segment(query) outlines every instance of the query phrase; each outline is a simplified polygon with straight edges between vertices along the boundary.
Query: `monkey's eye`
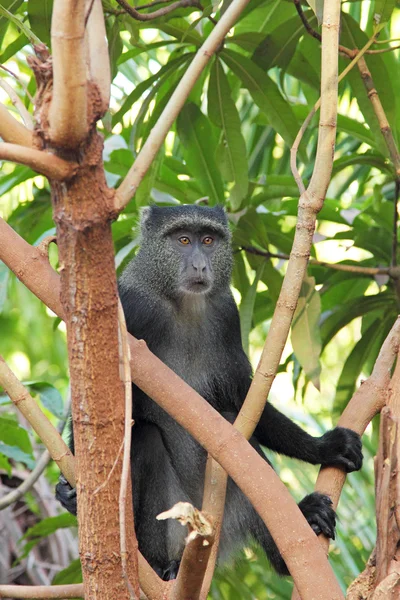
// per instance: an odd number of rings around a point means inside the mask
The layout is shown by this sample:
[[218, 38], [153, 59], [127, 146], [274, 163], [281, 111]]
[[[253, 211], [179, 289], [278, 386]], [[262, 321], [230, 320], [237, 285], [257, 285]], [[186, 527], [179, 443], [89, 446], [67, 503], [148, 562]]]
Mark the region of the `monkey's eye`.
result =
[[184, 245], [186, 245], [190, 244], [190, 239], [186, 236], [182, 236], [179, 238], [179, 242]]
[[203, 239], [202, 243], [206, 245], [211, 245], [213, 243], [214, 239], [212, 237], [208, 236], [207, 236]]

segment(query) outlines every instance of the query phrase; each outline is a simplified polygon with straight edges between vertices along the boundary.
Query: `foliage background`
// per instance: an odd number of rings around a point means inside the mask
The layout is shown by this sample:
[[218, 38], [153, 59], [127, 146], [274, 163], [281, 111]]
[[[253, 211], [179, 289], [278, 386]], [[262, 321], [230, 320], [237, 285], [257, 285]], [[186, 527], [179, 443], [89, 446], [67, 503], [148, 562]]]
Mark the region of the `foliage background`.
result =
[[[209, 204], [226, 203], [233, 232], [235, 259], [233, 286], [241, 315], [243, 343], [255, 365], [263, 344], [284, 274], [296, 224], [298, 190], [290, 170], [289, 150], [300, 126], [319, 96], [320, 50], [318, 40], [307, 35], [292, 2], [281, 0], [252, 0], [223, 46], [204, 72], [137, 193], [113, 227], [118, 272], [137, 251], [139, 210], [150, 202], [166, 204], [191, 203], [206, 197]], [[316, 435], [333, 426], [361, 379], [368, 376], [381, 345], [399, 311], [399, 289], [389, 276], [339, 271], [323, 266], [310, 265], [289, 341], [271, 395], [272, 402]], [[387, 267], [398, 262], [395, 172], [356, 67], [340, 84], [338, 130], [333, 176], [315, 234], [312, 256], [322, 261], [359, 266]], [[108, 184], [115, 186], [122, 180], [198, 47], [214, 26], [210, 15], [218, 19], [228, 4], [204, 1], [203, 9], [185, 8], [151, 22], [140, 23], [123, 13], [115, 2], [104, 1], [113, 78], [110, 112], [99, 125], [105, 139], [104, 160]], [[0, 264], [0, 352], [56, 423], [63, 416], [63, 404], [68, 398], [68, 375], [64, 325]], [[72, 517], [62, 514], [52, 496], [58, 472], [51, 463], [40, 481], [24, 500], [0, 513], [0, 525], [10, 542], [0, 550], [0, 581], [24, 583], [74, 582], [80, 579]], [[377, 445], [377, 423], [372, 423], [364, 437], [364, 470], [349, 477], [339, 508], [338, 535], [330, 553], [335, 572], [344, 590], [362, 569], [374, 544], [373, 456]], [[30, 113], [36, 84], [25, 61], [38, 39], [49, 45], [51, 3], [38, 0], [3, 0], [0, 12], [0, 80], [13, 88]], [[0, 213], [21, 236], [34, 245], [54, 232], [48, 183], [26, 167], [3, 163], [0, 178]], [[219, 569], [211, 592], [213, 599], [290, 598], [291, 582], [273, 575], [262, 552], [249, 546], [234, 563]], [[42, 446], [4, 396], [0, 397], [0, 444], [1, 494], [16, 486], [34, 465]], [[394, 39], [399, 30], [400, 10], [394, 1], [343, 1], [341, 43], [351, 48], [364, 45], [373, 32], [375, 14], [387, 21], [379, 40]], [[366, 56], [367, 62], [396, 139], [400, 132], [399, 50]], [[312, 490], [317, 468], [279, 457], [272, 457], [277, 471], [298, 499]], [[300, 147], [297, 160], [304, 182], [310, 178], [317, 141], [317, 118], [313, 119]], [[20, 118], [4, 86], [0, 86], [0, 99]], [[317, 18], [306, 4], [302, 9], [313, 28], [318, 29]], [[51, 247], [51, 263], [57, 268], [57, 248]], [[340, 58], [340, 71], [348, 64], [348, 59]], [[372, 48], [390, 48], [390, 42]]]

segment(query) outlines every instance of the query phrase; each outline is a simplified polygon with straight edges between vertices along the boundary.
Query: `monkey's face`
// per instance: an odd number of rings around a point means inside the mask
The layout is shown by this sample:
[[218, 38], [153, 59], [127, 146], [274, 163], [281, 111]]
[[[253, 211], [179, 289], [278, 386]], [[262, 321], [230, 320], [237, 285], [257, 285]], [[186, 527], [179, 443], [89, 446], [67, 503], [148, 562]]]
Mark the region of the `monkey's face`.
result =
[[168, 235], [168, 241], [174, 253], [179, 259], [178, 289], [180, 293], [189, 294], [205, 294], [211, 291], [214, 281], [214, 264], [221, 242], [220, 236], [213, 231], [205, 229], [197, 232], [186, 229], [181, 229], [173, 232]]

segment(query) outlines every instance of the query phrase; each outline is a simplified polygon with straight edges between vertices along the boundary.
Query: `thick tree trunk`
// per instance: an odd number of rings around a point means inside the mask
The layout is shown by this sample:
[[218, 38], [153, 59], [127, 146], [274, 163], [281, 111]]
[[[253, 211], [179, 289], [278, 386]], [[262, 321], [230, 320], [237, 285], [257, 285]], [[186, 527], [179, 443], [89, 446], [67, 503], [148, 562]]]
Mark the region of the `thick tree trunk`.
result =
[[[124, 389], [119, 370], [119, 353], [117, 307], [117, 290], [111, 229], [113, 193], [107, 188], [102, 165], [102, 139], [94, 131], [90, 137], [90, 142], [79, 156], [81, 167], [77, 176], [64, 184], [52, 183], [52, 194], [61, 272], [61, 297], [66, 319], [72, 395], [72, 411], [75, 443], [80, 554], [84, 576], [85, 597], [91, 600], [121, 600], [130, 597], [122, 577], [118, 505], [121, 471], [121, 457], [110, 478], [110, 473], [117, 458], [123, 437], [124, 415]], [[134, 529], [130, 492], [127, 498], [126, 518], [128, 535], [128, 578], [138, 593], [136, 548], [132, 538]]]

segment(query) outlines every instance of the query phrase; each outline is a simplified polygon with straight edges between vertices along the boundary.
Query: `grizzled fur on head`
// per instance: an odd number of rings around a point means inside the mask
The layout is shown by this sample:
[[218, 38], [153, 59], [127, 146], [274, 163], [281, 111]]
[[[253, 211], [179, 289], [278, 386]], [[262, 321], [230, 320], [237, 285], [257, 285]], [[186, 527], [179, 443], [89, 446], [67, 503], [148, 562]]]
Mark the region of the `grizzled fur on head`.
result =
[[218, 238], [218, 246], [211, 259], [211, 265], [213, 276], [213, 284], [207, 295], [211, 295], [229, 286], [232, 268], [231, 236], [225, 211], [222, 206], [208, 207], [193, 205], [183, 205], [171, 207], [149, 207], [142, 210], [141, 227], [141, 246], [138, 254], [126, 269], [121, 278], [123, 284], [125, 278], [133, 277], [140, 288], [154, 291], [170, 298], [177, 298], [181, 265], [181, 259], [172, 245], [168, 243], [168, 236], [179, 230], [197, 233], [207, 232], [216, 234]]

